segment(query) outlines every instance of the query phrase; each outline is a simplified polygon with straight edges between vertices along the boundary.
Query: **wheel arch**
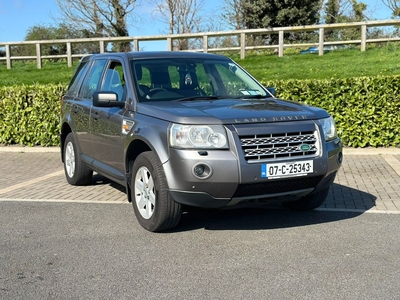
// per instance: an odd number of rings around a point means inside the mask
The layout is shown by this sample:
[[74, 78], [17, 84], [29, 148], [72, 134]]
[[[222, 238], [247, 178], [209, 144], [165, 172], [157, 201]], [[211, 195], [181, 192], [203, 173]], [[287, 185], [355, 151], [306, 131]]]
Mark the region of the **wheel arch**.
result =
[[131, 188], [130, 187], [131, 183], [132, 169], [133, 163], [141, 153], [148, 151], [152, 151], [153, 149], [144, 141], [140, 139], [138, 139], [131, 141], [131, 142], [127, 148], [126, 152], [125, 163], [126, 172], [127, 176], [126, 177], [126, 181], [128, 201], [132, 202], [131, 192]]
[[63, 163], [64, 161], [64, 151], [63, 151], [65, 143], [66, 138], [68, 135], [68, 134], [72, 132], [72, 130], [68, 123], [64, 123], [61, 128], [60, 135], [60, 145], [61, 159]]

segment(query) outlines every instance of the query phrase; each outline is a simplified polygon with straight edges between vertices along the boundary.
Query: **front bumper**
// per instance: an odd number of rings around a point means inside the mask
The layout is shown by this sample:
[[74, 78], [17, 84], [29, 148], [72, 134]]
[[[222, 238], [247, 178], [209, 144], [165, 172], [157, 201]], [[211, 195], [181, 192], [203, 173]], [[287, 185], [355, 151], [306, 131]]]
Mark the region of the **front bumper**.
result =
[[[256, 199], [261, 199], [265, 202], [274, 201], [293, 201], [308, 194], [316, 192], [332, 184], [342, 161], [342, 145], [338, 139], [324, 144], [322, 154], [314, 159], [314, 172], [304, 176], [274, 179], [261, 178], [260, 173], [261, 164], [249, 164], [242, 160], [236, 152], [229, 150], [219, 150], [199, 151], [170, 149], [170, 160], [164, 166], [169, 188], [169, 194], [172, 199], [181, 204], [206, 208], [218, 208]], [[211, 175], [204, 179], [196, 178], [194, 170], [195, 166], [199, 164], [209, 166], [211, 170]]]

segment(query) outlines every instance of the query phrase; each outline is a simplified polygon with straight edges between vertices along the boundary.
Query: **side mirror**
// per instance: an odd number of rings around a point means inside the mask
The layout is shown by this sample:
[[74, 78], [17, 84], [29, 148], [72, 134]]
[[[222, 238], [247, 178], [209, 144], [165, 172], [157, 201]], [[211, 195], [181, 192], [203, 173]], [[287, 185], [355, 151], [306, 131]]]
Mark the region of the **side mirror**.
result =
[[125, 107], [125, 102], [118, 101], [118, 97], [117, 93], [113, 92], [94, 92], [93, 95], [93, 105], [97, 107], [118, 107], [122, 108]]
[[272, 97], [276, 97], [276, 89], [273, 87], [266, 87], [267, 91], [271, 94], [274, 96]]

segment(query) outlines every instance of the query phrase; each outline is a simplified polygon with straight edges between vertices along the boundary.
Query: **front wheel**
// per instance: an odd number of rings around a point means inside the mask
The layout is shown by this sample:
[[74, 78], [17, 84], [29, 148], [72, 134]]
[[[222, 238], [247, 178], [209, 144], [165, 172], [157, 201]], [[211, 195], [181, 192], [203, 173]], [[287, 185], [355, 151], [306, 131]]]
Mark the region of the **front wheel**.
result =
[[149, 151], [139, 155], [132, 166], [132, 179], [131, 186], [132, 202], [136, 217], [140, 225], [146, 229], [153, 232], [162, 231], [174, 228], [179, 223], [181, 216], [181, 205], [170, 198], [167, 191], [167, 182], [161, 164], [156, 156], [153, 152]]
[[317, 192], [310, 195], [305, 196], [298, 200], [290, 202], [283, 202], [282, 205], [290, 209], [300, 211], [305, 211], [314, 209], [322, 205], [326, 199], [328, 195], [330, 186], [327, 187]]

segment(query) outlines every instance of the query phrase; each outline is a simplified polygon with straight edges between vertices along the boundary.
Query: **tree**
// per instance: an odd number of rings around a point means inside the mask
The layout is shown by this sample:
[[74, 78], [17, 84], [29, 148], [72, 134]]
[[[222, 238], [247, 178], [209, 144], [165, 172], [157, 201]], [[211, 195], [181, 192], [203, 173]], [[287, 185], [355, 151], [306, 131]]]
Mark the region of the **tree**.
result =
[[336, 21], [338, 21], [340, 14], [340, 6], [341, 0], [329, 0], [325, 3], [324, 7], [325, 11], [325, 22], [326, 24], [330, 24], [339, 23]]
[[[86, 30], [98, 37], [108, 36], [109, 37], [118, 37], [129, 36], [127, 24], [127, 17], [134, 17], [132, 12], [136, 6], [136, 0], [56, 0], [61, 12], [64, 17], [64, 21], [68, 23], [73, 24], [81, 30]], [[131, 49], [130, 43], [125, 42], [116, 44], [116, 50], [121, 51], [130, 51]]]
[[367, 8], [366, 4], [362, 2], [358, 2], [357, 0], [329, 0], [324, 4], [325, 15], [324, 19], [326, 24], [342, 23], [347, 22], [357, 22], [366, 20], [365, 12]]
[[[87, 38], [94, 37], [91, 33], [86, 30], [81, 30], [73, 27], [69, 24], [58, 24], [58, 27], [45, 25], [34, 25], [28, 29], [25, 37], [25, 41], [50, 40], [68, 39]], [[57, 43], [55, 44], [48, 44], [42, 45], [41, 51], [42, 55], [61, 55], [66, 54], [67, 50], [66, 43]], [[88, 43], [84, 43], [80, 44], [74, 44], [72, 51], [73, 54], [85, 54], [99, 52], [99, 46]], [[11, 47], [13, 54], [19, 56], [32, 56], [36, 55], [35, 45], [20, 45]]]
[[[201, 25], [203, 20], [201, 13], [205, 3], [205, 0], [148, 0], [155, 5], [155, 13], [160, 16], [164, 22], [168, 24], [168, 28], [169, 34], [180, 34], [197, 32], [201, 31]], [[186, 50], [194, 46], [189, 43], [188, 39], [174, 40], [174, 48], [177, 50]]]
[[245, 12], [244, 12], [246, 0], [224, 0], [224, 2], [222, 10], [224, 12], [221, 16], [222, 18], [228, 26], [228, 27], [232, 27], [233, 29], [238, 30], [245, 28], [245, 23], [244, 18]]
[[244, 1], [244, 19], [246, 27], [250, 29], [259, 28], [295, 26], [317, 24], [319, 20], [319, 15], [322, 2], [321, 0], [305, 0], [301, 1], [291, 0], [251, 0], [249, 1]]
[[[301, 1], [291, 0], [249, 0], [247, 1], [242, 1], [243, 9], [243, 19], [245, 28], [251, 29], [276, 27], [295, 26], [318, 24], [319, 20], [322, 3], [322, 0], [305, 0]], [[296, 40], [307, 37], [303, 34], [291, 34], [285, 35], [285, 39]], [[276, 45], [277, 39], [277, 35], [272, 35], [268, 37], [262, 37], [271, 43]]]
[[[324, 6], [324, 15], [325, 23], [328, 24], [340, 23], [365, 21], [366, 17], [365, 12], [367, 8], [366, 4], [362, 2], [357, 2], [357, 0], [328, 0]], [[345, 29], [341, 30], [327, 30], [325, 33], [325, 39], [337, 40], [341, 37], [344, 39], [358, 39], [360, 36], [360, 29]]]
[[392, 12], [393, 17], [400, 17], [400, 0], [382, 0], [383, 4], [389, 8]]

